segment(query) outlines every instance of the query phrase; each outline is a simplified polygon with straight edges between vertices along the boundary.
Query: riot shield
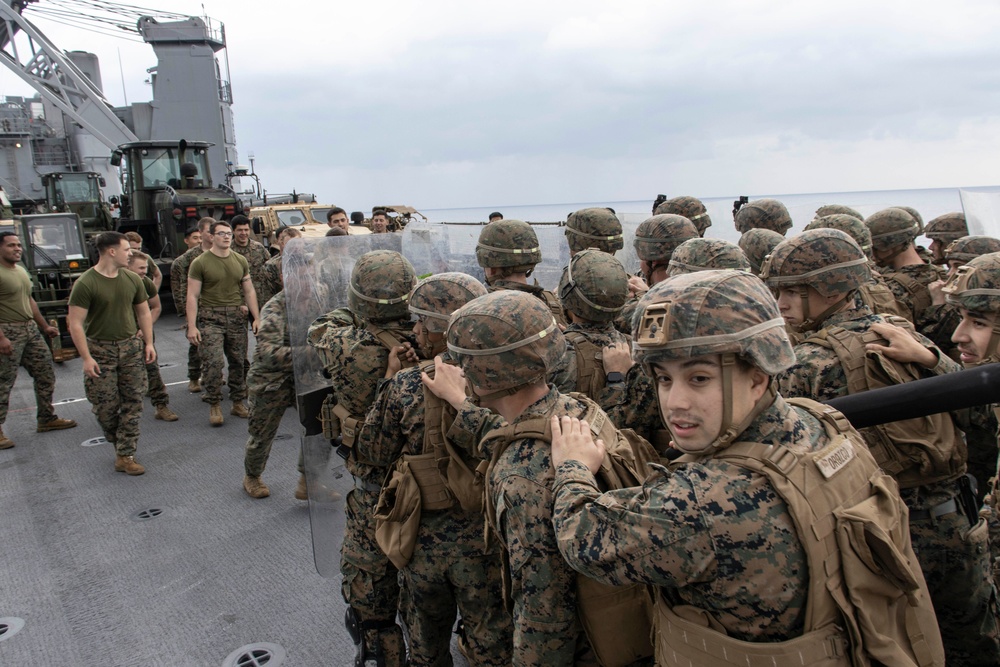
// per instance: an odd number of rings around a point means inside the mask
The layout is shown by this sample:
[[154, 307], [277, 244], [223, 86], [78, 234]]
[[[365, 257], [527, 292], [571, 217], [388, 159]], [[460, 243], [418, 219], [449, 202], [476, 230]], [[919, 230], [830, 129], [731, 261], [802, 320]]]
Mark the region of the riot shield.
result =
[[961, 202], [970, 235], [983, 235], [995, 238], [1000, 238], [1000, 192], [976, 192], [960, 190]]
[[[340, 576], [340, 549], [343, 531], [343, 504], [330, 499], [334, 489], [344, 495], [351, 485], [340, 479], [347, 475], [342, 459], [334, 453], [330, 440], [324, 436], [318, 412], [330, 387], [330, 380], [325, 375], [320, 354], [309, 342], [309, 332], [316, 320], [348, 305], [348, 290], [351, 272], [357, 260], [367, 252], [384, 249], [401, 252], [403, 238], [398, 234], [369, 235], [292, 239], [283, 251], [282, 268], [290, 339], [293, 350], [293, 362], [302, 438], [302, 450], [309, 494], [310, 520], [316, 569], [322, 577]], [[350, 323], [349, 314], [340, 313], [342, 323]]]

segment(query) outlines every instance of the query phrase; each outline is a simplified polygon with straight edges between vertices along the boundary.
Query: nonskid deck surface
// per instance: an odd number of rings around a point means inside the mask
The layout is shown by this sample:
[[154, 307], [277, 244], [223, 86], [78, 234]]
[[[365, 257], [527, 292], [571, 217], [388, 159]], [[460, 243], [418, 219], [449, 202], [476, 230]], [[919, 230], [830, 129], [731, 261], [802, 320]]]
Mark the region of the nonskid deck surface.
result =
[[[307, 503], [294, 499], [299, 438], [295, 411], [287, 410], [263, 478], [271, 490], [271, 498], [255, 501], [242, 492], [243, 455], [248, 421], [229, 415], [229, 401], [223, 400], [225, 424], [215, 429], [208, 424], [208, 405], [187, 391], [187, 343], [176, 315], [166, 315], [156, 325], [157, 347], [172, 409], [181, 416], [178, 422], [156, 421], [146, 398], [136, 459], [148, 470], [137, 478], [114, 472], [112, 445], [81, 446], [102, 434], [86, 399], [55, 406], [59, 416], [78, 421], [76, 429], [35, 434], [35, 403], [30, 377], [21, 369], [12, 396], [4, 431], [17, 447], [0, 452], [0, 619], [22, 619], [24, 628], [0, 641], [0, 664], [5, 667], [90, 666], [219, 666], [240, 647], [264, 642], [285, 650], [284, 666], [352, 665], [354, 648], [343, 623], [345, 608], [338, 579], [322, 579], [314, 568]], [[56, 402], [84, 398], [81, 362], [77, 359], [56, 366]], [[351, 485], [350, 475], [343, 475], [338, 490], [345, 496]], [[154, 518], [139, 519], [145, 510], [161, 510]], [[465, 661], [454, 651], [459, 666]], [[336, 527], [342, 533], [342, 514]]]

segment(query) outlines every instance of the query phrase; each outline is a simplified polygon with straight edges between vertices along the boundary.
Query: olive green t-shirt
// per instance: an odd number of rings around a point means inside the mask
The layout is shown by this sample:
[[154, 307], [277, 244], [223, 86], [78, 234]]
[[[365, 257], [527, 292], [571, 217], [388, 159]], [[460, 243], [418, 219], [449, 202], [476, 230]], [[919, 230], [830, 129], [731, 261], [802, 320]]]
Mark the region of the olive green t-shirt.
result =
[[237, 307], [243, 304], [241, 285], [243, 278], [249, 275], [249, 265], [246, 259], [236, 252], [231, 252], [227, 257], [222, 258], [209, 251], [201, 254], [191, 263], [188, 277], [201, 281], [202, 285], [199, 307]]
[[23, 322], [34, 319], [30, 303], [30, 297], [32, 289], [32, 281], [25, 268], [17, 263], [12, 269], [0, 264], [0, 323], [7, 322]]
[[69, 305], [84, 308], [88, 310], [84, 325], [86, 337], [97, 340], [120, 341], [134, 336], [138, 330], [134, 306], [148, 300], [147, 292], [141, 278], [136, 274], [126, 269], [120, 269], [117, 278], [107, 278], [91, 267], [74, 283], [70, 296]]
[[154, 283], [148, 276], [144, 276], [142, 279], [146, 294], [148, 299], [152, 299], [154, 297], [158, 294]]

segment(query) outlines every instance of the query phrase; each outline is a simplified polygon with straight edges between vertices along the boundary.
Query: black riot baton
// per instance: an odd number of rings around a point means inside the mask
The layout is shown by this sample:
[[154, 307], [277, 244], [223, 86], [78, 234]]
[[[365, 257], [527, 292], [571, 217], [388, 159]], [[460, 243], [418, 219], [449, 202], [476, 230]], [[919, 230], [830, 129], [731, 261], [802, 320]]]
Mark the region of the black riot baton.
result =
[[855, 428], [861, 428], [994, 403], [1000, 403], [1000, 362], [894, 386], [871, 390], [834, 399], [824, 402], [843, 413]]

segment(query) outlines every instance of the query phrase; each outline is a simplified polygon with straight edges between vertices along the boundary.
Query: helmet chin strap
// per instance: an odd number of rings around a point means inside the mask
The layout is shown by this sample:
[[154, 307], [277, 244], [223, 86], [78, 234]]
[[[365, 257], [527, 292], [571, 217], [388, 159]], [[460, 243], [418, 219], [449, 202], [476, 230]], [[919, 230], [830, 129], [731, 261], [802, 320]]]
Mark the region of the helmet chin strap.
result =
[[744, 432], [757, 417], [774, 402], [777, 395], [777, 390], [773, 378], [768, 378], [768, 387], [745, 417], [737, 424], [732, 424], [733, 394], [733, 370], [737, 363], [737, 356], [732, 353], [722, 354], [721, 364], [723, 388], [723, 416], [718, 436], [711, 442], [704, 446], [696, 449], [686, 448], [679, 444], [670, 427], [663, 413], [662, 403], [660, 407], [661, 420], [671, 436], [674, 446], [687, 454], [698, 455], [705, 455], [722, 449], [734, 442], [737, 437]]
[[810, 318], [810, 311], [808, 299], [808, 289], [801, 294], [803, 313], [803, 321], [796, 329], [801, 333], [811, 332], [817, 330], [826, 319], [843, 307], [846, 303], [850, 293], [846, 295], [827, 308], [814, 318]]

